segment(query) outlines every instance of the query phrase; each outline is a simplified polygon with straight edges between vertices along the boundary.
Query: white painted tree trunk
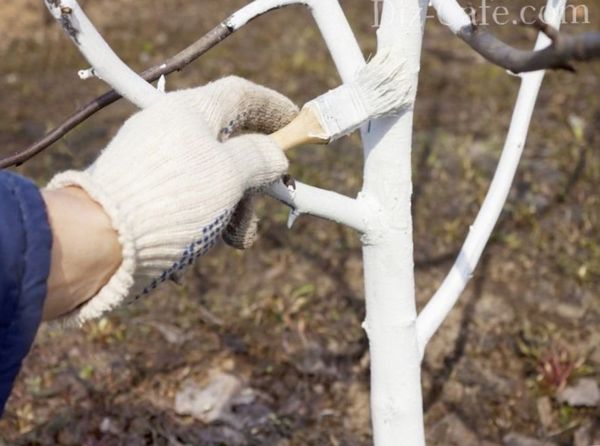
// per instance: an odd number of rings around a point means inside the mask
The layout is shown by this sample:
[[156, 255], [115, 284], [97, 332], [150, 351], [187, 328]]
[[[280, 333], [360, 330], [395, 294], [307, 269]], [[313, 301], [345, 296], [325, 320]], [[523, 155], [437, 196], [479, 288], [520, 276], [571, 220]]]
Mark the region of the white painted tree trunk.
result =
[[[270, 194], [291, 206], [295, 215], [307, 213], [348, 225], [362, 234], [367, 315], [364, 324], [370, 342], [371, 362], [371, 409], [374, 443], [379, 446], [421, 446], [425, 444], [421, 389], [421, 358], [426, 345], [456, 302], [471, 276], [504, 204], [520, 158], [543, 73], [525, 75], [505, 148], [490, 191], [457, 261], [444, 283], [418, 318], [415, 301], [411, 203], [411, 160], [413, 117], [412, 106], [400, 116], [383, 118], [362, 128], [365, 160], [363, 189], [356, 199], [299, 183], [294, 191], [281, 184], [273, 185]], [[49, 9], [61, 23], [94, 69], [83, 74], [95, 74], [140, 108], [148, 107], [164, 94], [140, 78], [118, 58], [94, 28], [75, 0], [44, 0]], [[235, 31], [257, 16], [281, 6], [300, 4], [310, 9], [321, 31], [344, 82], [350, 82], [365, 62], [337, 0], [255, 0], [228, 18], [223, 24]], [[407, 72], [413, 75], [412, 91], [416, 91], [425, 18], [429, 0], [385, 0], [381, 24], [378, 33], [378, 47], [392, 47], [395, 55], [404, 61]], [[431, 0], [442, 20], [455, 33], [470, 21], [455, 0]], [[558, 28], [566, 0], [548, 0], [548, 22]], [[549, 43], [543, 38], [539, 38], [537, 48]]]
[[[363, 236], [364, 267], [367, 314], [364, 326], [369, 338], [371, 357], [371, 412], [375, 445], [425, 445], [420, 375], [420, 358], [416, 327], [417, 317], [415, 299], [411, 205], [412, 188], [411, 163], [413, 108], [411, 107], [398, 118], [387, 118], [372, 124], [371, 131], [365, 134], [365, 157], [364, 184], [361, 197], [367, 201], [375, 218], [369, 232]], [[390, 0], [384, 4], [378, 36], [378, 48], [392, 46], [397, 57], [404, 61], [406, 70], [414, 75], [412, 88], [415, 92], [419, 71], [422, 38], [428, 0]]]

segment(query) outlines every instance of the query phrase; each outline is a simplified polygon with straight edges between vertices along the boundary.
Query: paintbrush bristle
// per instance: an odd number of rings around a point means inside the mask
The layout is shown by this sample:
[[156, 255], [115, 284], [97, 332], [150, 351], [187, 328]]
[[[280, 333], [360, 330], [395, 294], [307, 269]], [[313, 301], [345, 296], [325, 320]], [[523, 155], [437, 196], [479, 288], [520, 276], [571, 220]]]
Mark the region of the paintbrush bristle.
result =
[[400, 114], [414, 99], [412, 92], [413, 78], [406, 72], [404, 59], [393, 54], [391, 50], [386, 49], [379, 51], [359, 73], [355, 82], [357, 88], [360, 92], [370, 119], [377, 118], [386, 115]]
[[413, 86], [415, 73], [408, 72], [403, 59], [394, 54], [391, 49], [381, 49], [373, 58], [357, 75], [356, 79], [352, 82], [341, 86], [307, 103], [305, 107], [310, 107], [318, 117], [324, 132], [330, 141], [350, 133], [358, 128], [367, 121], [387, 115], [399, 114], [413, 103], [414, 97]]

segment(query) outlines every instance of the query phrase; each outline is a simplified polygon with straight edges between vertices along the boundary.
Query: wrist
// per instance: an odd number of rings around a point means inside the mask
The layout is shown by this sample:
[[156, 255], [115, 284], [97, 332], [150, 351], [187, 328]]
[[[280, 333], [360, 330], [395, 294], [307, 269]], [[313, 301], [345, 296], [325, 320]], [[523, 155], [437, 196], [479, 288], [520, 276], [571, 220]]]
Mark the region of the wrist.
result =
[[72, 186], [51, 190], [43, 190], [42, 195], [46, 204], [53, 238], [52, 260], [50, 274], [48, 281], [48, 292], [44, 309], [44, 320], [54, 319], [69, 313], [95, 295], [107, 282], [118, 268], [122, 261], [121, 248], [117, 233], [113, 227], [110, 219], [102, 207], [81, 188]]

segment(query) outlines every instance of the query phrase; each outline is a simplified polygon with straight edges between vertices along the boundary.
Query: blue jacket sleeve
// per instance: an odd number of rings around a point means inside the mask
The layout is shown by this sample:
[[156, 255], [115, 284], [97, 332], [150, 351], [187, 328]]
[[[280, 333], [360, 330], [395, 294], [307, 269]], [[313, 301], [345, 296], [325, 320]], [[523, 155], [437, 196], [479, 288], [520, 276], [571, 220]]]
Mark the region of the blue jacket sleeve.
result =
[[0, 417], [3, 412], [5, 403], [9, 396], [15, 379], [20, 369], [22, 361], [30, 349], [41, 321], [42, 310], [46, 294], [46, 284], [49, 273], [52, 238], [44, 202], [38, 189], [32, 182], [12, 173], [0, 171]]

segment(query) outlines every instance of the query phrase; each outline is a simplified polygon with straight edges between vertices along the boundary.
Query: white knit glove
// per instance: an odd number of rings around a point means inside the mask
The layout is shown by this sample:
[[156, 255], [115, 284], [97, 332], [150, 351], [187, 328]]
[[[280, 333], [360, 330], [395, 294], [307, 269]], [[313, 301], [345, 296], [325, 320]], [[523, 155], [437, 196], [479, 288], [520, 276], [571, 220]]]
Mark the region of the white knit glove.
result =
[[[287, 169], [288, 163], [283, 151], [267, 136], [260, 134], [247, 134], [220, 142], [239, 130], [264, 133], [271, 133], [289, 122], [297, 112], [297, 108], [287, 98], [273, 91], [236, 77], [228, 77], [202, 87], [170, 93], [158, 102], [128, 119], [96, 161], [87, 170], [63, 172], [54, 177], [47, 188], [54, 189], [72, 185], [80, 186], [105, 209], [119, 235], [123, 260], [118, 270], [98, 294], [66, 317], [72, 322], [81, 323], [97, 317], [121, 304], [151, 291], [160, 283], [173, 277], [214, 245], [231, 218], [234, 209], [247, 190], [263, 187], [279, 178]], [[230, 227], [228, 232], [243, 239], [245, 233], [256, 229], [243, 227], [252, 216], [251, 206], [240, 206], [240, 222]]]

